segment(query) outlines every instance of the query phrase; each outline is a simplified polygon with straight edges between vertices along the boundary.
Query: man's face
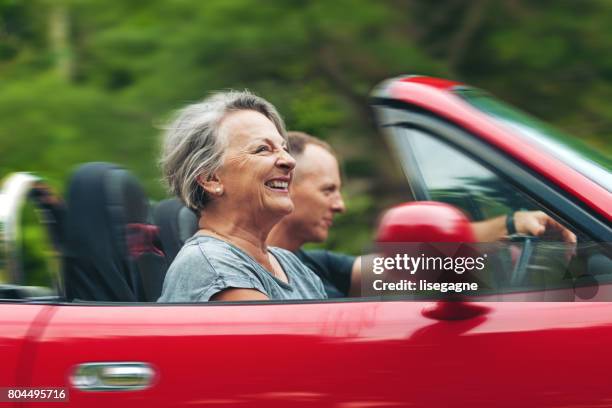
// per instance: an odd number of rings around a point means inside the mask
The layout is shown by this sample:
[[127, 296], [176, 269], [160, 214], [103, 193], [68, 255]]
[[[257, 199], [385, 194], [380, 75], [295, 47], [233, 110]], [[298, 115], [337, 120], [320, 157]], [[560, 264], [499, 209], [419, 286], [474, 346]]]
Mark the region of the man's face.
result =
[[320, 146], [308, 144], [301, 155], [296, 158], [297, 162], [294, 180], [290, 188], [290, 193], [294, 206], [294, 210], [284, 221], [290, 222], [294, 233], [302, 238], [303, 242], [322, 242], [326, 240], [335, 215], [346, 210], [340, 191], [341, 181], [338, 163], [335, 157], [329, 152]]

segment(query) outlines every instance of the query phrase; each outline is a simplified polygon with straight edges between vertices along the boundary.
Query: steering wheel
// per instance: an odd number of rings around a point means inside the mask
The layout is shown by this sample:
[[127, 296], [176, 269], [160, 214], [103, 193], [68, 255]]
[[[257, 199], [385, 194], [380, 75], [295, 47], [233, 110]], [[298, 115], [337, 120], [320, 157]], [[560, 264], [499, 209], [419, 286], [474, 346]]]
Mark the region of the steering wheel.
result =
[[[511, 288], [525, 288], [531, 291], [544, 293], [554, 291], [569, 289], [574, 287], [574, 277], [570, 269], [571, 259], [568, 255], [568, 244], [556, 241], [549, 241], [540, 237], [522, 234], [510, 236], [510, 241], [517, 244], [522, 249], [514, 266], [509, 284]], [[555, 299], [560, 300], [566, 300], [562, 292], [555, 292]]]
[[514, 243], [518, 243], [523, 247], [511, 274], [510, 283], [511, 287], [517, 287], [526, 283], [528, 273], [528, 267], [534, 253], [536, 245], [540, 240], [538, 237], [526, 234], [515, 234], [510, 237], [510, 242]]

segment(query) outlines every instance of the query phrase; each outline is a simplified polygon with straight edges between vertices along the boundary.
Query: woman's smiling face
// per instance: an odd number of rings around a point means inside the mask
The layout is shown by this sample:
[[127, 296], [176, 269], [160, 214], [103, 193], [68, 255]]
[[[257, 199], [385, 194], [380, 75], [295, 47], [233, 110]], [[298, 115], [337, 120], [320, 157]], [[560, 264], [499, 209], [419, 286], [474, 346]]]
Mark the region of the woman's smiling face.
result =
[[222, 167], [216, 174], [223, 188], [223, 194], [220, 198], [227, 203], [227, 209], [235, 209], [259, 218], [279, 218], [293, 211], [293, 204], [289, 194], [289, 189], [296, 160], [288, 153], [286, 141], [268, 118], [259, 112], [250, 109], [229, 113], [222, 121], [219, 130], [219, 137], [226, 141]]

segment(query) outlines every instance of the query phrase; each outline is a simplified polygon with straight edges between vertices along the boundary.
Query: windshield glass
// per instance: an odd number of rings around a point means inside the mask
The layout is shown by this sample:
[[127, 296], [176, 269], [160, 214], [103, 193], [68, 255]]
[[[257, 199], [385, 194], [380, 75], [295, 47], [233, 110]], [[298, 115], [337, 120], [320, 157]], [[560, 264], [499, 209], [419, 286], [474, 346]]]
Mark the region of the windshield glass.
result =
[[494, 118], [498, 123], [516, 130], [523, 136], [542, 147], [567, 164], [608, 190], [612, 192], [612, 160], [589, 147], [577, 138], [566, 135], [549, 125], [533, 117], [499, 101], [484, 92], [474, 89], [467, 89], [455, 89], [454, 93], [479, 110]]

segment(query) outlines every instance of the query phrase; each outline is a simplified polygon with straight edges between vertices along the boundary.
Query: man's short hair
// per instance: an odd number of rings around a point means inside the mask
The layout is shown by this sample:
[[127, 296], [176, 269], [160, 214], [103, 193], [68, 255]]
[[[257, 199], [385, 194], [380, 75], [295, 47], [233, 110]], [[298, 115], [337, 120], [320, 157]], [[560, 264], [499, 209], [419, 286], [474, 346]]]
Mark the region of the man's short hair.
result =
[[330, 145], [326, 142], [313, 136], [303, 132], [295, 131], [288, 131], [287, 134], [288, 145], [290, 153], [295, 157], [302, 155], [306, 146], [310, 144], [315, 145], [321, 147], [326, 150], [334, 156], [336, 156], [334, 151]]

